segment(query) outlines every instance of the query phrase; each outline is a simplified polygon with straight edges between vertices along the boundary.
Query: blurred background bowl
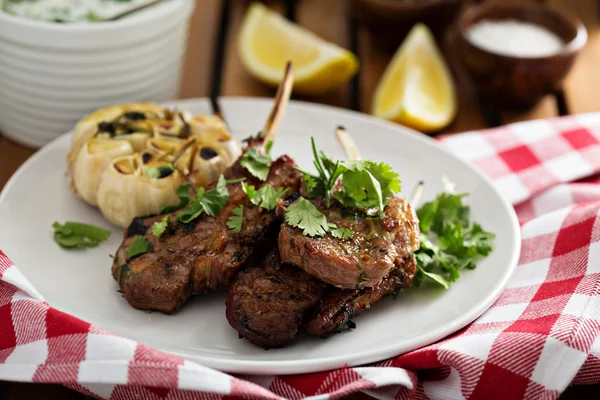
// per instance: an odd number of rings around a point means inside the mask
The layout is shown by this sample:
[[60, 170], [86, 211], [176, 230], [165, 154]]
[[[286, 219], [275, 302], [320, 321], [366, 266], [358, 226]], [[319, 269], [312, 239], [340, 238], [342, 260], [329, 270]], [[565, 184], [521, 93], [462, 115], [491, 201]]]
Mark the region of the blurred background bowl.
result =
[[[576, 56], [587, 40], [587, 32], [582, 22], [575, 17], [544, 5], [533, 3], [513, 4], [493, 3], [486, 3], [468, 7], [458, 20], [459, 40], [459, 50], [465, 66], [480, 94], [507, 108], [524, 109], [533, 106], [545, 95], [559, 89], [563, 80], [572, 66]], [[514, 20], [532, 23], [543, 27], [559, 36], [565, 42], [562, 50], [555, 55], [540, 57], [517, 57], [495, 53], [477, 46], [470, 41], [467, 33], [470, 27], [482, 20]]]
[[195, 0], [169, 0], [151, 7], [118, 21], [71, 25], [31, 20], [0, 12], [0, 130], [6, 136], [20, 143], [35, 147], [42, 146], [61, 134], [70, 130], [81, 117], [99, 107], [133, 101], [166, 101], [177, 97], [185, 53], [190, 18], [195, 4]]
[[365, 25], [375, 39], [374, 43], [387, 50], [394, 51], [401, 43], [408, 32], [418, 21], [428, 26], [434, 35], [439, 38], [450, 24], [454, 21], [465, 0], [417, 0], [413, 1], [391, 0], [351, 0], [351, 9], [354, 16]]

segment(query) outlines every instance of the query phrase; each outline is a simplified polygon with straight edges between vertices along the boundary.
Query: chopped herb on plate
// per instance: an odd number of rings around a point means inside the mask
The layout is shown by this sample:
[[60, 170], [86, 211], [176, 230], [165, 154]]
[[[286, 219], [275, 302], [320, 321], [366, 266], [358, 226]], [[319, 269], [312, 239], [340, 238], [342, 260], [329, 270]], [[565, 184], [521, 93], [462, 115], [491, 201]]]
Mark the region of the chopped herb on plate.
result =
[[83, 223], [75, 222], [66, 222], [63, 224], [56, 222], [52, 225], [54, 229], [54, 239], [62, 248], [78, 248], [95, 247], [102, 242], [108, 239], [111, 233], [109, 230]]

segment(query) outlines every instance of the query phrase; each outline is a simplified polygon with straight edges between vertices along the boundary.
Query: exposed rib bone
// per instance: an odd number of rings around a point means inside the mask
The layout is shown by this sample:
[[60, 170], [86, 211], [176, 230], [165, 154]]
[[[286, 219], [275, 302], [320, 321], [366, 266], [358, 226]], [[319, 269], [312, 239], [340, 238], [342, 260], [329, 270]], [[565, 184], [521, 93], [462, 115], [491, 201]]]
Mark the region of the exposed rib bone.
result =
[[360, 152], [356, 144], [352, 138], [347, 132], [343, 126], [338, 126], [335, 133], [338, 140], [341, 146], [344, 150], [348, 159], [353, 160], [360, 160], [361, 158]]
[[259, 133], [258, 138], [263, 140], [263, 147], [270, 141], [274, 141], [279, 131], [279, 127], [289, 101], [294, 81], [293, 67], [292, 63], [288, 60], [283, 80], [278, 89], [275, 98], [274, 103], [263, 130]]
[[414, 188], [410, 203], [413, 207], [416, 207], [422, 196], [424, 188], [424, 181], [419, 181], [415, 188]]

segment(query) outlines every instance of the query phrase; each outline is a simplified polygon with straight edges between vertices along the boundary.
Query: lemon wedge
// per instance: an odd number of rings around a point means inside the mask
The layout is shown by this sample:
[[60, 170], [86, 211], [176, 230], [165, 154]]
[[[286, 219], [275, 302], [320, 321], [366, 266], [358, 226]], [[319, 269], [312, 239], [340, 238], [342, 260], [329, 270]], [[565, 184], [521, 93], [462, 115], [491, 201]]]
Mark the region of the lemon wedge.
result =
[[293, 23], [259, 3], [253, 3], [249, 8], [245, 16], [240, 32], [238, 48], [243, 65], [251, 75], [269, 85], [276, 86], [282, 81], [287, 61], [292, 61], [295, 72], [294, 91], [301, 94], [322, 94], [346, 82], [354, 76], [358, 69], [358, 61], [355, 55], [347, 50], [320, 38], [311, 32]]
[[448, 125], [456, 115], [456, 96], [452, 77], [429, 29], [424, 24], [417, 24], [409, 33], [395, 54], [383, 75], [375, 91], [372, 112], [376, 116], [402, 124], [424, 132], [436, 131]]

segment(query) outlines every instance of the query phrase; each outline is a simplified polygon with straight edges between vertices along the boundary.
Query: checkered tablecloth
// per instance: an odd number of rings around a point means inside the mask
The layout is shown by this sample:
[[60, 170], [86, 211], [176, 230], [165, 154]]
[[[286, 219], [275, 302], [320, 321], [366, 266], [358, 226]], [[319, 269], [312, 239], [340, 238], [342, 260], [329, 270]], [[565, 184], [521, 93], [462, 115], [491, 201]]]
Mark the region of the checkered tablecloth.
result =
[[490, 130], [472, 132], [441, 138], [442, 144], [459, 156], [475, 164], [490, 176], [500, 191], [514, 203], [522, 226], [522, 250], [520, 262], [505, 291], [490, 309], [468, 327], [437, 343], [374, 365], [298, 376], [230, 376], [111, 334], [50, 307], [0, 250], [0, 380], [60, 383], [93, 397], [111, 399], [216, 399], [226, 396], [245, 396], [251, 398], [335, 398], [359, 392], [380, 399], [426, 399], [461, 398], [480, 399], [557, 398], [568, 385], [600, 384], [600, 178], [594, 175], [600, 172], [600, 113], [521, 123]]

